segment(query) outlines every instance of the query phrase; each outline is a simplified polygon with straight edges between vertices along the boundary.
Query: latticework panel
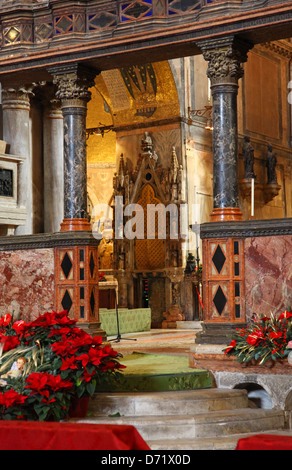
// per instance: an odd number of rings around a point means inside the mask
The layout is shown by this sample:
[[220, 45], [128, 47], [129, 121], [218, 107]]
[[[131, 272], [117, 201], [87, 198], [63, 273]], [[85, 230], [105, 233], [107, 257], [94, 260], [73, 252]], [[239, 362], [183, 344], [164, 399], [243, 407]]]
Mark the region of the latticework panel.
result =
[[[135, 246], [135, 258], [136, 268], [146, 270], [163, 268], [165, 265], [165, 246], [163, 238], [158, 238], [158, 216], [157, 212], [152, 218], [148, 216], [149, 205], [156, 206], [162, 202], [156, 197], [154, 191], [151, 185], [146, 185], [142, 191], [141, 198], [137, 203], [143, 208], [144, 214], [144, 240], [137, 239]], [[149, 239], [148, 237], [150, 233], [155, 238]]]

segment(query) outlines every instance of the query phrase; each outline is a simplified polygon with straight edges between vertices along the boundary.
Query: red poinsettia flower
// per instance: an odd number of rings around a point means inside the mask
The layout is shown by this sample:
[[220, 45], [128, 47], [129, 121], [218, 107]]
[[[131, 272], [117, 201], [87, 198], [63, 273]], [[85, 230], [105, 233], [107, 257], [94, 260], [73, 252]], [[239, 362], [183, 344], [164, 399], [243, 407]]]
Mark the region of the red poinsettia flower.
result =
[[105, 345], [102, 349], [103, 355], [106, 356], [114, 357], [118, 356], [119, 353], [111, 348], [109, 345]]
[[87, 363], [88, 365], [89, 359], [89, 355], [84, 353], [85, 354], [82, 354], [76, 357], [77, 362], [78, 361], [81, 361], [83, 367], [86, 367]]
[[48, 333], [48, 337], [58, 336], [62, 336], [66, 337], [67, 335], [71, 333], [71, 328], [67, 326], [62, 327], [58, 328], [51, 328], [51, 330], [49, 334]]
[[102, 372], [103, 371], [112, 370], [125, 368], [127, 367], [114, 361], [109, 361], [99, 367]]
[[87, 370], [86, 368], [83, 373], [82, 377], [85, 381], [86, 382], [90, 382], [92, 378], [95, 374], [95, 371], [93, 371], [90, 375]]
[[57, 400], [54, 398], [52, 398], [48, 400], [48, 399], [44, 397], [41, 401], [43, 403], [49, 404], [54, 402]]
[[102, 344], [103, 340], [102, 336], [94, 336], [92, 339], [92, 344], [96, 346], [98, 346]]
[[78, 369], [77, 365], [76, 364], [76, 360], [75, 356], [70, 357], [65, 359], [62, 358], [62, 367], [61, 365], [60, 370], [74, 369]]
[[15, 404], [23, 404], [25, 401], [27, 397], [18, 393], [12, 389], [11, 389], [2, 394], [0, 392], [0, 405], [2, 405], [6, 407], [10, 407], [14, 405]]
[[98, 366], [104, 356], [103, 349], [101, 348], [96, 349], [98, 348], [91, 347], [93, 348], [90, 348], [88, 353], [90, 360], [93, 365]]
[[65, 342], [59, 341], [61, 342], [56, 342], [50, 345], [50, 346], [54, 352], [58, 355], [63, 356], [68, 356], [71, 344], [70, 343], [66, 341]]
[[32, 373], [26, 378], [25, 383], [29, 384], [24, 387], [32, 390], [34, 394], [38, 393], [47, 397], [49, 396], [49, 391], [44, 388], [46, 387], [48, 381], [47, 374], [43, 373]]
[[57, 321], [57, 323], [64, 326], [65, 325], [69, 326], [70, 325], [75, 325], [77, 320], [71, 319], [68, 317], [68, 313], [67, 311], [63, 311], [61, 312], [57, 312], [59, 313], [53, 312], [55, 313], [55, 317]]
[[232, 340], [230, 344], [225, 350], [225, 354], [227, 354], [232, 350], [235, 348], [236, 344], [236, 340]]
[[69, 389], [73, 387], [73, 383], [67, 380], [63, 380], [60, 375], [54, 376], [50, 374], [47, 374], [47, 385], [54, 391], [61, 389], [67, 388]]
[[20, 343], [20, 341], [18, 337], [16, 336], [7, 336], [4, 335], [0, 336], [0, 342], [5, 345], [3, 347], [3, 352], [6, 352], [17, 347]]

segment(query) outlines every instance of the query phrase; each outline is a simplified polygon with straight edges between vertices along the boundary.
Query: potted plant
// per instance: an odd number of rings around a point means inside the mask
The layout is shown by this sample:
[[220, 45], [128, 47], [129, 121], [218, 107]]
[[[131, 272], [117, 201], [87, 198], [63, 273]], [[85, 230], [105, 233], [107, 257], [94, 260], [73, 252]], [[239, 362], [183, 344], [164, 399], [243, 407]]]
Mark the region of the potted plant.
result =
[[[83, 330], [76, 326], [76, 321], [69, 318], [66, 311], [61, 312], [48, 312], [40, 316], [34, 321], [27, 323], [8, 314], [0, 318], [0, 419], [9, 419], [20, 418], [32, 420], [59, 420], [68, 417], [72, 402], [76, 399], [89, 398], [95, 391], [97, 384], [105, 381], [109, 378], [116, 377], [124, 366], [119, 361], [120, 355], [108, 345], [102, 346], [102, 338], [98, 336], [92, 337]], [[25, 361], [21, 375], [13, 371], [19, 357]]]

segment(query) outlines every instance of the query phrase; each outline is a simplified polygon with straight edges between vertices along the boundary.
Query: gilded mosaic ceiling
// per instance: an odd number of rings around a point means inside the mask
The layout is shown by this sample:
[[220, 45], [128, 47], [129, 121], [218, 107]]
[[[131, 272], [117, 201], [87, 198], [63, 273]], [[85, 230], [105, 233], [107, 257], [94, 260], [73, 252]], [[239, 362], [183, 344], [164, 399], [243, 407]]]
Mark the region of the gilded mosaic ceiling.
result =
[[112, 117], [113, 126], [121, 126], [139, 123], [143, 123], [145, 120], [151, 122], [179, 115], [179, 108], [177, 92], [172, 73], [168, 61], [158, 63], [133, 66], [121, 69], [115, 69], [107, 71], [103, 71], [96, 79], [96, 88], [104, 100]]
[[[111, 125], [120, 129], [126, 126], [128, 130], [144, 123], [150, 125], [155, 122], [170, 119], [179, 116], [179, 104], [176, 86], [168, 61], [157, 63], [133, 66], [127, 68], [104, 71], [96, 77], [95, 86], [92, 90], [92, 98], [88, 106], [87, 128], [97, 127], [101, 124], [106, 126]], [[113, 149], [115, 142], [115, 132], [110, 132], [105, 134], [103, 138], [99, 136], [90, 136], [88, 140], [88, 160], [92, 162], [97, 161], [114, 161]]]

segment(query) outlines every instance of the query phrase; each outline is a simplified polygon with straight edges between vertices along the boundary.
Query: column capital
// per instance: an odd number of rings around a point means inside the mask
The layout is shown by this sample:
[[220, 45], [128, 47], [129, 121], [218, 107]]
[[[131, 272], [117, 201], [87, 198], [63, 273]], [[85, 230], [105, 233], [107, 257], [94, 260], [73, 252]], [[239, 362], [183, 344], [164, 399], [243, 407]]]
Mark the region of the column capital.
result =
[[53, 77], [53, 83], [57, 86], [56, 97], [61, 100], [62, 106], [65, 104], [72, 106], [80, 106], [81, 102], [83, 102], [85, 106], [91, 97], [91, 93], [88, 89], [94, 86], [94, 80], [97, 72], [89, 68], [76, 64], [64, 65], [52, 67], [48, 70]]
[[242, 77], [244, 73], [242, 64], [247, 61], [247, 57], [248, 51], [254, 46], [250, 43], [233, 37], [224, 37], [226, 38], [214, 39], [208, 39], [197, 42], [203, 54], [204, 58], [208, 63], [207, 77], [211, 80], [212, 84], [221, 83], [228, 81], [232, 83], [237, 84], [238, 79]]
[[26, 109], [29, 110], [30, 108], [30, 98], [34, 96], [33, 90], [34, 86], [33, 84], [29, 86], [23, 86], [19, 85], [18, 87], [4, 86], [2, 89], [2, 105], [3, 109], [10, 108]]

